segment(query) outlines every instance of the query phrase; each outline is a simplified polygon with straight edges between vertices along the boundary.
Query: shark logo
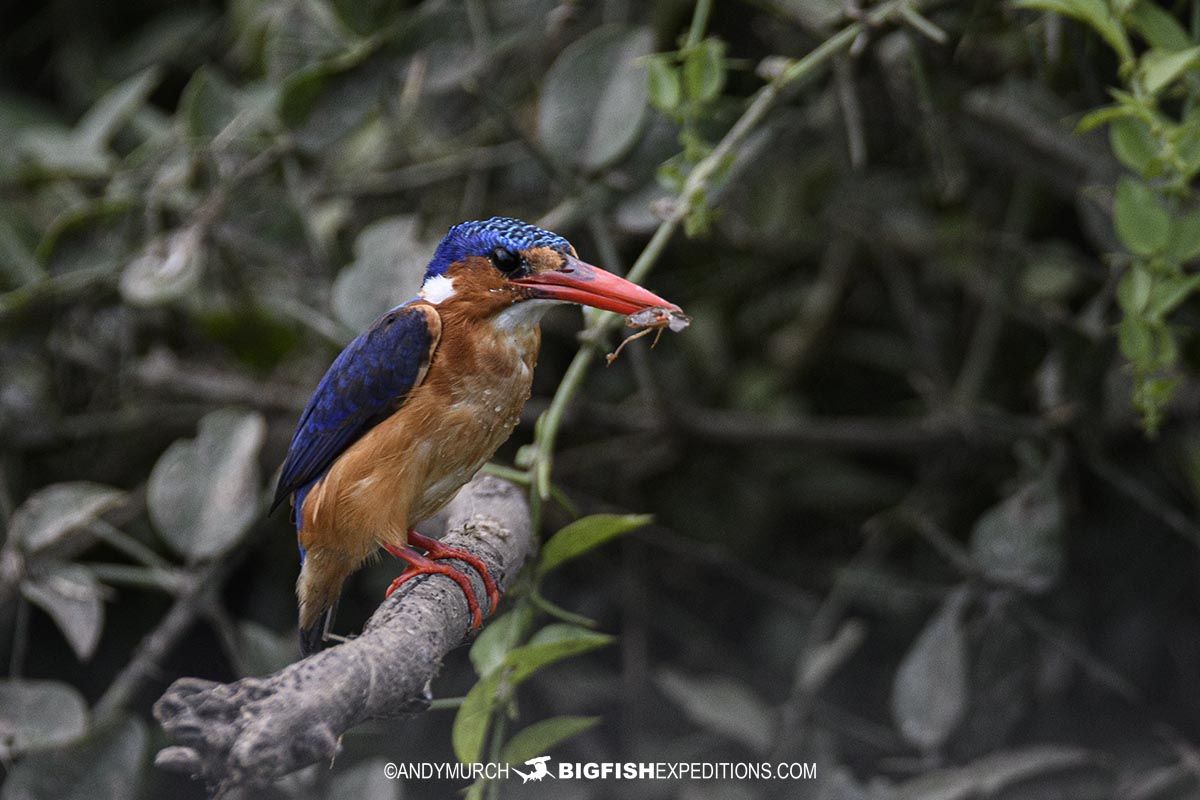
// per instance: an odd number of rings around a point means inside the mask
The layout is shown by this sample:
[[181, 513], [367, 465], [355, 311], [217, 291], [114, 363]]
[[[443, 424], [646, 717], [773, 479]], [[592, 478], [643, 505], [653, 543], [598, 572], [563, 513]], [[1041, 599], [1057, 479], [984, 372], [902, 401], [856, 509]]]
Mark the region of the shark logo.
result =
[[549, 756], [540, 756], [528, 760], [524, 763], [533, 768], [528, 772], [523, 772], [514, 767], [512, 770], [522, 777], [522, 783], [524, 784], [531, 780], [536, 781], [541, 781], [545, 776], [555, 777], [547, 768], [546, 763], [550, 758]]

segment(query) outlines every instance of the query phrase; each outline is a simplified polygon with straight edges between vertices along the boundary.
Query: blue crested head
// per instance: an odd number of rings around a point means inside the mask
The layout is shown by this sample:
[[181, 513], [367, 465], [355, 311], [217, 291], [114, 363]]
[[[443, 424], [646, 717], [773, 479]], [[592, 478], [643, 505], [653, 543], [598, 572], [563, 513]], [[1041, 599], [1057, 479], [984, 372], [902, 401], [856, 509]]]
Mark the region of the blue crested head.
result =
[[518, 219], [506, 217], [493, 217], [486, 220], [468, 221], [452, 226], [437, 248], [425, 274], [425, 279], [445, 274], [450, 265], [471, 256], [488, 257], [496, 248], [500, 247], [515, 251], [541, 247], [548, 247], [566, 253], [573, 252], [570, 243], [561, 236]]

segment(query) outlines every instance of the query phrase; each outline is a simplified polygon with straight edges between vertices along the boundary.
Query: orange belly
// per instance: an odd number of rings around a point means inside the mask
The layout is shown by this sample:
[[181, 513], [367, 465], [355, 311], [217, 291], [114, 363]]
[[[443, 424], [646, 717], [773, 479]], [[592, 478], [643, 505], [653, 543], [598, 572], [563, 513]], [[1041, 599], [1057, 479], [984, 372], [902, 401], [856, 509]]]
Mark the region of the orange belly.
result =
[[[370, 430], [337, 459], [325, 477], [309, 492], [303, 507], [299, 542], [313, 559], [338, 561], [341, 569], [353, 570], [382, 544], [405, 546], [409, 530], [444, 506], [511, 434], [529, 395], [539, 336], [535, 328], [525, 341], [489, 331], [461, 332], [461, 338], [445, 330], [423, 384], [411, 392], [397, 412]], [[464, 352], [468, 342], [473, 352]]]

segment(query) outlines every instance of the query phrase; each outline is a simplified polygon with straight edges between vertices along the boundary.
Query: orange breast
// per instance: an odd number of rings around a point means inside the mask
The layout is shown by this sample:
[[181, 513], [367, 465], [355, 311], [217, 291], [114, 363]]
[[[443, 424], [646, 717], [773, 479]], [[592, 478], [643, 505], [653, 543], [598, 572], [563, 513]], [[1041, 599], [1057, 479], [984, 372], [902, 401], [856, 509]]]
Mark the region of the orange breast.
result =
[[300, 543], [310, 551], [315, 548], [335, 549], [351, 560], [362, 560], [382, 543], [404, 546], [408, 530], [444, 506], [510, 435], [529, 395], [540, 336], [537, 328], [503, 332], [490, 325], [443, 318], [442, 336], [422, 385], [413, 390], [398, 411], [359, 439], [334, 464], [323, 481], [312, 490], [304, 503]]

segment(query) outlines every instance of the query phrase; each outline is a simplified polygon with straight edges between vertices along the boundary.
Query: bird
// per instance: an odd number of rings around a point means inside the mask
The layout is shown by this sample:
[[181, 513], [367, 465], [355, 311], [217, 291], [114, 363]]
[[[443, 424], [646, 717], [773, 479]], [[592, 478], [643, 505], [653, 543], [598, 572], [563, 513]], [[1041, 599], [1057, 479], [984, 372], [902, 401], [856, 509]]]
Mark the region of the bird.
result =
[[417, 533], [413, 528], [445, 506], [510, 436], [528, 399], [540, 342], [540, 317], [554, 305], [578, 304], [627, 315], [655, 307], [677, 312], [680, 307], [625, 279], [580, 260], [574, 247], [559, 235], [512, 217], [495, 217], [452, 225], [435, 250], [416, 297], [385, 312], [341, 351], [321, 379], [301, 415], [280, 472], [271, 511], [290, 500], [302, 563], [297, 583], [300, 651], [303, 658], [324, 648], [345, 579], [382, 549], [408, 564], [386, 595], [418, 575], [441, 574], [453, 579], [465, 593], [474, 631], [482, 626], [481, 608], [466, 574], [443, 561], [459, 559], [481, 574], [493, 614], [500, 595], [484, 563], [470, 553]]

